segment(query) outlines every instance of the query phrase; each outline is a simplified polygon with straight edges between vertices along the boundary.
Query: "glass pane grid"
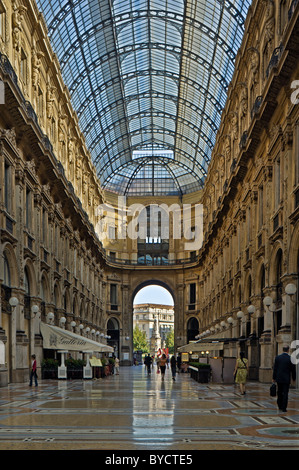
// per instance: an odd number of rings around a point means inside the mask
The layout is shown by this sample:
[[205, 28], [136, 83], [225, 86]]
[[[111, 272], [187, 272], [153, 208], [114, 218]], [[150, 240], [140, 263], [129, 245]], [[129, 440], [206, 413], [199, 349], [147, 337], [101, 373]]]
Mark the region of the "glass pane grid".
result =
[[[72, 101], [102, 184], [113, 187], [115, 191], [136, 191], [134, 180], [138, 181], [138, 191], [142, 191], [141, 179], [145, 181], [143, 190], [151, 191], [148, 178], [142, 178], [133, 163], [134, 159], [132, 148], [157, 146], [173, 149], [172, 160], [178, 163], [167, 170], [164, 162], [157, 166], [156, 159], [152, 162], [161, 176], [156, 177], [157, 191], [171, 192], [175, 190], [183, 193], [202, 186], [221, 119], [221, 113], [226, 101], [226, 93], [233, 74], [234, 60], [242, 40], [246, 15], [251, 2], [247, 0], [210, 0], [186, 2], [182, 0], [111, 0], [37, 0], [38, 7], [44, 14], [53, 48], [61, 62], [61, 70], [72, 97]], [[117, 176], [130, 161], [131, 169], [127, 175]]]

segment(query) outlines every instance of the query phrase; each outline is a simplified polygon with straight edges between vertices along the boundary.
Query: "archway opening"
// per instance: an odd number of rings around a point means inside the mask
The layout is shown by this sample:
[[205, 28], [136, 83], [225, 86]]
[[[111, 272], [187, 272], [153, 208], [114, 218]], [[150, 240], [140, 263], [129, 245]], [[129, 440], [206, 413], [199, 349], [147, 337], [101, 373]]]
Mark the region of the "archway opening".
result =
[[163, 350], [170, 355], [174, 353], [174, 322], [175, 318], [174, 311], [174, 298], [169, 288], [161, 283], [151, 283], [140, 287], [135, 292], [133, 298], [133, 343], [134, 357], [138, 362], [142, 360], [142, 355], [148, 353], [152, 356], [158, 356]]

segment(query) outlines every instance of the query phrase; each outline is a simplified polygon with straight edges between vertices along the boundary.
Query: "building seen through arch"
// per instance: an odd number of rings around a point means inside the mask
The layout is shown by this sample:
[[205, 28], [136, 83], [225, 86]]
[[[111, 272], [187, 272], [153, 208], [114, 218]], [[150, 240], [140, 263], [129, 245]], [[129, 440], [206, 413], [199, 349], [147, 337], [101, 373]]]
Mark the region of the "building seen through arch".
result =
[[297, 1], [256, 0], [206, 1], [112, 1], [0, 0], [0, 276], [1, 292], [0, 315], [0, 385], [28, 380], [28, 357], [35, 352], [39, 366], [46, 353], [40, 325], [51, 325], [105, 346], [109, 355], [111, 346], [123, 365], [131, 365], [133, 358], [133, 304], [136, 294], [144, 287], [153, 284], [167, 288], [173, 299], [173, 317], [175, 349], [192, 341], [222, 340], [224, 356], [236, 357], [242, 348], [249, 360], [251, 379], [270, 382], [275, 354], [281, 352], [284, 343], [292, 344], [298, 337], [299, 184], [298, 27], [299, 6]]

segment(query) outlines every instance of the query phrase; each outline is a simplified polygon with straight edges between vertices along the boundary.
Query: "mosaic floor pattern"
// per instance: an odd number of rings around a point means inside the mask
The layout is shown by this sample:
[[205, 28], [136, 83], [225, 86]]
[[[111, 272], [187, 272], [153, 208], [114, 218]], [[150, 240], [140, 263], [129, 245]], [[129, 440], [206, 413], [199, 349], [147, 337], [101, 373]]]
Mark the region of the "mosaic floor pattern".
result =
[[12, 384], [7, 387], [0, 388], [0, 450], [183, 450], [299, 450], [299, 390], [290, 389], [288, 411], [284, 413], [277, 411], [276, 398], [269, 397], [269, 385], [252, 382], [247, 383], [247, 394], [242, 397], [237, 386], [224, 384], [200, 384], [191, 379], [188, 374], [178, 374], [176, 382], [172, 382], [170, 370], [168, 369], [164, 382], [155, 370], [149, 378], [142, 366], [121, 368], [120, 375], [89, 381], [40, 381], [38, 387], [30, 387], [26, 384]]

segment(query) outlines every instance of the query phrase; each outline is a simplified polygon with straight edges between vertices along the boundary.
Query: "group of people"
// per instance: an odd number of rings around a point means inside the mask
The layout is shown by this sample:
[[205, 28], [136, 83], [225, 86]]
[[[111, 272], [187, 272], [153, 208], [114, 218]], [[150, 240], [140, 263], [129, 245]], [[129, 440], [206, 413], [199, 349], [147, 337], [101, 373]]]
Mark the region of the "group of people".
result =
[[[289, 354], [289, 346], [283, 346], [283, 353], [279, 355], [275, 358], [273, 370], [273, 383], [277, 383], [277, 404], [280, 411], [287, 412], [288, 396], [291, 380], [296, 381], [296, 369]], [[246, 385], [248, 374], [249, 365], [244, 353], [245, 352], [241, 352], [239, 357], [236, 362], [234, 372], [235, 383], [239, 384], [241, 394], [246, 395]], [[29, 385], [32, 386], [33, 380], [35, 381], [35, 386], [38, 386], [36, 357], [34, 354], [31, 356], [30, 379]], [[157, 372], [161, 373], [162, 380], [164, 380], [166, 369], [168, 365], [168, 359], [164, 353], [157, 361]], [[174, 382], [176, 378], [177, 368], [180, 370], [180, 357], [177, 358], [173, 355], [170, 360], [170, 366], [172, 374], [172, 379]], [[153, 367], [153, 358], [149, 354], [144, 358], [144, 363], [147, 369], [148, 375], [150, 375]], [[119, 359], [115, 357], [115, 374], [119, 375]]]
[[[287, 411], [289, 388], [292, 380], [296, 381], [296, 368], [291, 359], [289, 352], [289, 346], [285, 345], [283, 348], [283, 352], [275, 358], [273, 369], [272, 382], [277, 384], [277, 405], [280, 411], [285, 412]], [[241, 394], [246, 395], [246, 384], [248, 373], [248, 359], [245, 358], [245, 355], [242, 351], [239, 358], [237, 359], [234, 371], [235, 383], [239, 384]]]
[[[157, 359], [157, 372], [162, 374], [161, 375], [162, 380], [164, 380], [165, 376], [166, 368], [168, 367], [169, 361], [165, 353], [164, 355], [163, 353], [162, 357]], [[149, 354], [144, 358], [144, 363], [147, 369], [148, 375], [150, 375], [153, 367], [154, 360], [155, 359], [149, 355], [151, 354]], [[170, 366], [172, 374], [172, 380], [175, 381], [176, 377], [177, 368], [178, 364], [176, 359], [174, 355], [173, 355], [170, 360]]]

